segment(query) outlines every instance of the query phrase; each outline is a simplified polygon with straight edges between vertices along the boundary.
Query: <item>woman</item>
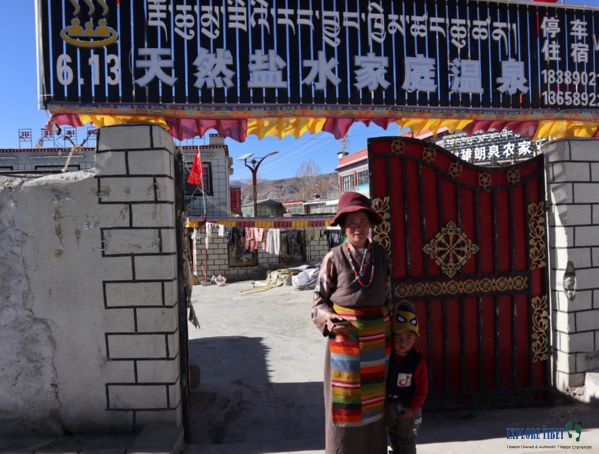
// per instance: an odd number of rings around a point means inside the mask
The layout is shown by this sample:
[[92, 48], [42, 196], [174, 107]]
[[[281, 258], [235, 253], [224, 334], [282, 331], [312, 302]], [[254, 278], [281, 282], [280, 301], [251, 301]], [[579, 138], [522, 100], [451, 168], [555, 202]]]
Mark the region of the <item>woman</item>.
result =
[[347, 241], [331, 250], [324, 258], [316, 286], [311, 318], [323, 335], [329, 337], [325, 358], [324, 389], [326, 436], [326, 454], [382, 454], [387, 452], [384, 416], [385, 380], [386, 366], [390, 350], [390, 326], [387, 308], [387, 294], [388, 270], [385, 249], [369, 240], [370, 226], [382, 223], [382, 218], [374, 211], [368, 198], [356, 192], [345, 192], [341, 197], [332, 225], [340, 225]]

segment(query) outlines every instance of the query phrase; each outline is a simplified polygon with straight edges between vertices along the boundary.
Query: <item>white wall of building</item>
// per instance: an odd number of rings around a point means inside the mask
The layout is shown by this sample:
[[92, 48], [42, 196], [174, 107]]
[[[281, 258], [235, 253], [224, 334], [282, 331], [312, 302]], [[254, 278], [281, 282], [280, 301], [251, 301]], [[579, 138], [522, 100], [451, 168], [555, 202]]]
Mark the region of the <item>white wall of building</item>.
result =
[[16, 149], [0, 149], [0, 173], [9, 172], [48, 171], [58, 172], [68, 163], [68, 167], [69, 171], [78, 170], [86, 170], [94, 167], [95, 163], [95, 148], [85, 147], [76, 150], [74, 153], [70, 155], [70, 148], [64, 148]]
[[[228, 148], [224, 143], [224, 139], [217, 135], [210, 135], [210, 141], [209, 145], [199, 146], [200, 152], [203, 163], [209, 164], [212, 172], [212, 194], [207, 194], [205, 202], [206, 210], [207, 217], [220, 217], [230, 215], [231, 211], [230, 188], [229, 182], [232, 171], [232, 163], [228, 153]], [[188, 206], [188, 214], [195, 216], [204, 216], [204, 203], [201, 190], [198, 190]], [[183, 158], [189, 169], [191, 167], [197, 148], [182, 147]]]

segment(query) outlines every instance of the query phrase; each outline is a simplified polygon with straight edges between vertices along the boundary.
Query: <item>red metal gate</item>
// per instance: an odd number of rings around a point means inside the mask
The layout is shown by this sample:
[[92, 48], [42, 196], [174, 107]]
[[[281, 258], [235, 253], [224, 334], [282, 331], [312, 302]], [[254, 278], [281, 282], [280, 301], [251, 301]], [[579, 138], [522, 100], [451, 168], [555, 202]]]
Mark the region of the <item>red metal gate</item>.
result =
[[413, 139], [387, 137], [368, 140], [372, 202], [386, 222], [375, 229], [375, 239], [390, 251], [393, 267], [393, 292], [395, 300], [409, 299], [415, 304], [420, 322], [421, 335], [417, 344], [427, 356], [429, 369], [429, 407], [471, 407], [531, 404], [546, 401], [549, 395], [549, 330], [543, 157], [539, 156], [525, 162], [507, 167], [478, 167], [462, 161], [440, 147]]

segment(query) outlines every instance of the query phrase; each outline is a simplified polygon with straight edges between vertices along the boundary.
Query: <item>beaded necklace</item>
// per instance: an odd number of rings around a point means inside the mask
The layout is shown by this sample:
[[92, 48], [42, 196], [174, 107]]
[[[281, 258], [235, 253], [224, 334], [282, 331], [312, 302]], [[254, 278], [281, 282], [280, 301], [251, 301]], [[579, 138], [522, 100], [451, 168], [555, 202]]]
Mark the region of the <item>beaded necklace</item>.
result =
[[346, 245], [347, 250], [350, 261], [350, 265], [355, 277], [354, 282], [358, 282], [360, 286], [365, 288], [370, 286], [373, 282], [375, 274], [374, 259], [372, 259], [370, 268], [370, 277], [368, 283], [364, 284], [363, 278], [365, 278], [365, 270], [366, 258], [371, 249], [370, 245], [362, 256], [359, 272], [355, 269], [357, 264], [354, 259], [351, 250], [349, 246], [349, 242], [347, 242]]

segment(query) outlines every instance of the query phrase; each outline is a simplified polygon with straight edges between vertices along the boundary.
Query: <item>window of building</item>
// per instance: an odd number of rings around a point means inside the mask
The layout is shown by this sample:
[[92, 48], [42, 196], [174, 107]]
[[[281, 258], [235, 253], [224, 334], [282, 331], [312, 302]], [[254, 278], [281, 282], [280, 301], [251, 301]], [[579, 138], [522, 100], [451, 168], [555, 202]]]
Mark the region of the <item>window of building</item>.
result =
[[350, 175], [346, 175], [341, 177], [341, 184], [342, 188], [341, 188], [343, 192], [347, 191], [351, 191], [355, 189], [354, 182], [354, 176], [355, 175], [351, 174]]
[[[212, 171], [210, 162], [203, 162], [204, 175], [203, 180], [204, 187], [206, 195], [213, 196], [213, 190]], [[195, 198], [196, 197], [201, 197], [202, 193], [200, 188], [196, 189], [196, 185], [186, 183], [186, 194], [189, 195], [193, 194]], [[189, 169], [191, 169], [191, 164], [186, 174], [186, 181], [189, 174]]]
[[359, 172], [358, 172], [356, 176], [357, 182], [357, 186], [370, 183], [369, 182], [369, 175], [368, 170], [364, 170]]
[[211, 163], [207, 162], [203, 164], [204, 176], [203, 180], [204, 186], [205, 192], [206, 190], [206, 195], [213, 195], [212, 172]]

